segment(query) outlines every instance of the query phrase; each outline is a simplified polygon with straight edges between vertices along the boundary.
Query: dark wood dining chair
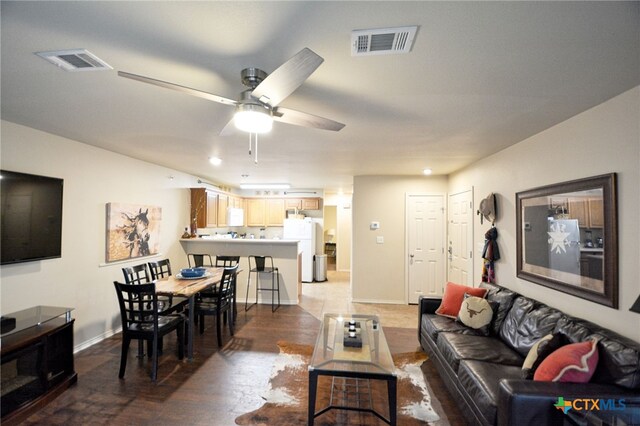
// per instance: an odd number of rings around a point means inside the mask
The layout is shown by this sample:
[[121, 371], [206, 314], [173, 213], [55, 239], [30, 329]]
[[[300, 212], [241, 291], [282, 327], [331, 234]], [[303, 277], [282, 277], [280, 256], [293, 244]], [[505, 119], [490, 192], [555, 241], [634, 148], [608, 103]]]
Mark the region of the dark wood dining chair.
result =
[[119, 378], [124, 378], [127, 360], [128, 350], [132, 339], [148, 341], [148, 350], [151, 355], [151, 378], [154, 383], [157, 378], [159, 343], [162, 337], [176, 330], [178, 342], [178, 359], [184, 359], [184, 317], [180, 314], [160, 315], [158, 307], [158, 301], [154, 282], [143, 284], [126, 284], [113, 281], [117, 293], [121, 316], [122, 326], [122, 345]]
[[[215, 265], [217, 267], [230, 267], [234, 266], [239, 265], [240, 260], [240, 256], [234, 256], [220, 255], [216, 256]], [[234, 281], [233, 292], [233, 314], [230, 319], [235, 320], [237, 316], [236, 295], [236, 286]], [[205, 297], [215, 297], [216, 288], [212, 288], [200, 293]]]
[[222, 345], [222, 329], [223, 319], [226, 318], [230, 334], [233, 337], [234, 322], [232, 318], [233, 312], [233, 297], [235, 284], [237, 276], [238, 264], [234, 266], [228, 267], [224, 269], [221, 280], [213, 297], [202, 297], [196, 302], [194, 314], [198, 317], [200, 335], [204, 333], [204, 316], [216, 316], [217, 343], [220, 348]]
[[148, 262], [149, 269], [151, 274], [151, 279], [156, 280], [160, 278], [164, 278], [172, 275], [171, 265], [169, 259], [161, 259], [163, 260]]
[[187, 255], [188, 263], [190, 268], [195, 267], [199, 267], [214, 266], [211, 255], [207, 254], [200, 254], [188, 253]]

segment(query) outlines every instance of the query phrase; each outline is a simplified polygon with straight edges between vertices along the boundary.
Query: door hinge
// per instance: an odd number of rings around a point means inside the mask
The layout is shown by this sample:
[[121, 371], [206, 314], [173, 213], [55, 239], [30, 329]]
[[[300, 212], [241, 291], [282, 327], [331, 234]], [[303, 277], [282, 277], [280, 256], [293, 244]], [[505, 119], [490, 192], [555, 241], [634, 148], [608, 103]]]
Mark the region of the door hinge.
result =
[[472, 201], [470, 201], [469, 204], [469, 208], [472, 209], [473, 208]]
[[470, 251], [470, 255], [469, 258], [473, 258], [473, 253], [474, 252]]

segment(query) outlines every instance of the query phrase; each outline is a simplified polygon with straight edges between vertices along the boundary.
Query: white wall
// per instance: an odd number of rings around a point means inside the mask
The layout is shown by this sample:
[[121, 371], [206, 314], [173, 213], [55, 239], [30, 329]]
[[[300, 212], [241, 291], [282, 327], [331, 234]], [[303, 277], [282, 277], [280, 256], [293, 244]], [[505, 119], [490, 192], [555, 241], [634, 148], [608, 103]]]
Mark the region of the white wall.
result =
[[[630, 312], [629, 308], [640, 294], [640, 138], [640, 86], [629, 91], [505, 150], [484, 159], [461, 171], [450, 176], [449, 193], [473, 185], [476, 209], [482, 198], [492, 192], [499, 194], [497, 229], [499, 233], [498, 243], [502, 257], [496, 264], [497, 283], [560, 309], [572, 315], [590, 320], [634, 339], [640, 342], [640, 315]], [[613, 309], [530, 282], [516, 278], [516, 252], [515, 193], [536, 187], [616, 171], [618, 179], [619, 309]], [[480, 225], [476, 215], [474, 241], [483, 243], [488, 224]], [[481, 271], [481, 256], [475, 256], [475, 271]]]
[[[444, 176], [425, 177], [421, 176], [356, 176], [354, 180], [353, 207], [353, 236], [352, 281], [352, 296], [354, 301], [386, 303], [405, 303], [405, 268], [406, 264], [405, 251], [405, 193], [416, 193], [446, 194], [448, 179]], [[368, 227], [372, 221], [380, 222], [380, 229], [373, 231]], [[377, 236], [384, 236], [384, 243], [379, 245], [376, 241]]]
[[197, 186], [195, 177], [29, 128], [1, 121], [2, 148], [1, 168], [9, 170], [64, 178], [62, 258], [11, 265], [5, 265], [0, 268], [1, 287], [0, 294], [2, 315], [36, 305], [49, 305], [75, 308], [75, 343], [77, 348], [109, 335], [119, 326], [119, 311], [113, 281], [122, 279], [121, 267], [139, 263], [139, 261], [99, 266], [105, 262], [105, 204], [109, 202], [156, 205], [162, 207], [161, 244], [161, 256], [170, 258], [174, 269], [186, 266], [186, 258], [178, 240], [189, 220], [189, 187]]

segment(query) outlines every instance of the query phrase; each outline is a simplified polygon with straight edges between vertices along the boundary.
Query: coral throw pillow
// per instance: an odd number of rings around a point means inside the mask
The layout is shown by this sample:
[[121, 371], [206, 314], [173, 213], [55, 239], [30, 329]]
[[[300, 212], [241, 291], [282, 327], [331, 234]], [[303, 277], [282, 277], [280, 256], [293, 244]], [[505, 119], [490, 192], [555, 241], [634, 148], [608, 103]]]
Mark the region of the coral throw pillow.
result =
[[435, 314], [455, 319], [457, 318], [466, 292], [468, 295], [473, 296], [484, 298], [488, 290], [484, 288], [476, 288], [448, 282], [440, 305]]
[[594, 373], [597, 366], [598, 360], [597, 340], [591, 340], [583, 342], [570, 344], [561, 347], [545, 358], [536, 370], [534, 374], [534, 381], [541, 381], [586, 383], [590, 380]]

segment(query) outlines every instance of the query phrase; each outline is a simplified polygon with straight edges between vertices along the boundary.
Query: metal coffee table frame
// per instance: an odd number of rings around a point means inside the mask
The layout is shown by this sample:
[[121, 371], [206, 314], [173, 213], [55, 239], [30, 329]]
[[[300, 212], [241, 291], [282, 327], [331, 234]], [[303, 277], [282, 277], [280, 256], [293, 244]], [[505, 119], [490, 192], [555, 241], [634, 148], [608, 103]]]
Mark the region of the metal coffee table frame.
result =
[[[309, 368], [309, 387], [308, 424], [313, 426], [315, 418], [332, 409], [346, 410], [371, 413], [389, 425], [396, 425], [397, 415], [397, 377], [389, 349], [377, 316], [353, 314], [325, 314], [323, 320]], [[370, 380], [383, 380], [387, 382], [389, 410], [389, 419], [374, 410], [371, 398]], [[342, 345], [344, 326], [350, 319], [360, 322], [363, 348], [358, 349], [346, 348]], [[333, 376], [329, 405], [316, 412], [317, 385], [319, 376]], [[349, 387], [354, 388], [358, 398], [349, 398]], [[342, 391], [335, 385], [343, 382]], [[335, 394], [342, 393], [342, 400]], [[365, 391], [361, 392], [359, 387], [364, 387]], [[348, 404], [355, 400], [355, 404]]]

